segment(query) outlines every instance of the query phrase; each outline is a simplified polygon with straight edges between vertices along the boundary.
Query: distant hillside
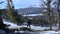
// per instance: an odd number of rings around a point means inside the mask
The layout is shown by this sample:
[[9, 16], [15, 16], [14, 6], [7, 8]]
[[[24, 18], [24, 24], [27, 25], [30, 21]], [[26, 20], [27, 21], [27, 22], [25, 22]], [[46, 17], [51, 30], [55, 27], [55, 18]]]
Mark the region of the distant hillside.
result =
[[[44, 10], [47, 8], [41, 8], [33, 7], [29, 7], [27, 8], [22, 8], [18, 9], [18, 14], [27, 15], [25, 14], [41, 14], [43, 11]], [[53, 9], [54, 13], [54, 18], [57, 19], [58, 19], [58, 12], [56, 8]], [[31, 18], [31, 17], [35, 18], [33, 17], [38, 17], [36, 16], [27, 16]], [[38, 16], [39, 16], [40, 15], [38, 15]]]
[[21, 14], [38, 14], [42, 13], [45, 8], [41, 8], [33, 7], [30, 7], [26, 8], [22, 8], [18, 9], [18, 13]]

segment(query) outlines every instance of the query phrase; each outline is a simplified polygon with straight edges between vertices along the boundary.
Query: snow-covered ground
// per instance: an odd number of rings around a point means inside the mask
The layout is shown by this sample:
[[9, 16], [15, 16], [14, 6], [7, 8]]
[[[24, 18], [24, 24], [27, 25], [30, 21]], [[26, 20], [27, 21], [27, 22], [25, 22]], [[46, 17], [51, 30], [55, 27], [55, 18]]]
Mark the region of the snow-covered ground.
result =
[[[19, 33], [24, 33], [22, 34], [26, 33], [27, 34], [27, 33], [32, 34], [60, 34], [60, 31], [55, 32], [57, 31], [44, 31], [42, 32], [38, 31], [40, 32], [36, 32], [24, 31], [19, 31]], [[15, 31], [15, 33], [16, 33], [16, 32]]]
[[[19, 26], [13, 23], [3, 20], [4, 23], [9, 25], [10, 24], [9, 28], [14, 29], [15, 28], [26, 27], [27, 27], [27, 25], [23, 25]], [[30, 25], [31, 27], [31, 29], [36, 30], [40, 30], [49, 29], [49, 27], [44, 27], [38, 26]], [[53, 27], [52, 25], [52, 29], [58, 29], [58, 27]]]
[[29, 16], [42, 16], [44, 14], [26, 14], [28, 15], [23, 15], [24, 17]]
[[60, 34], [60, 31], [56, 32], [57, 31], [45, 31], [37, 34]]
[[[18, 31], [21, 33], [25, 33], [36, 34], [60, 34], [60, 31], [55, 32], [57, 31], [41, 31], [43, 32], [40, 31], [36, 32], [24, 31]], [[27, 27], [27, 25], [23, 25], [19, 26], [10, 22], [6, 21], [2, 21], [6, 24], [10, 24], [9, 28], [13, 29], [16, 28]], [[35, 26], [31, 25], [31, 29], [36, 30], [40, 30], [49, 29], [49, 27], [47, 27]], [[58, 29], [58, 27], [53, 27], [53, 29]], [[16, 32], [16, 31], [15, 30], [15, 32]]]

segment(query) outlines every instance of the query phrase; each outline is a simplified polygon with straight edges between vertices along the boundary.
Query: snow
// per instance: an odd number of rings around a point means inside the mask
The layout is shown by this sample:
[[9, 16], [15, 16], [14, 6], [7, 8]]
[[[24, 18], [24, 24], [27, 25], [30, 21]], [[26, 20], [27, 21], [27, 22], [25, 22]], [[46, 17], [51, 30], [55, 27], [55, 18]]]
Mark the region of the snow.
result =
[[22, 15], [25, 16], [42, 16], [44, 14], [28, 14], [26, 15]]
[[49, 29], [49, 27], [47, 27], [35, 26], [31, 25], [31, 28], [35, 30], [40, 30]]
[[[35, 34], [60, 34], [60, 31], [55, 32], [57, 31], [44, 31], [40, 32], [39, 30], [39, 32], [35, 32], [27, 31], [19, 31], [19, 33], [24, 33]], [[14, 32], [17, 33], [17, 31]]]
[[19, 32], [20, 33], [24, 33], [24, 31], [15, 31], [15, 33]]
[[45, 31], [43, 32], [50, 33], [59, 33], [60, 31], [55, 32], [57, 31]]
[[[60, 34], [60, 31], [41, 31], [43, 32], [39, 31], [37, 32], [25, 31], [18, 31], [21, 33], [25, 33], [23, 32], [34, 34]], [[27, 27], [27, 25], [23, 25], [19, 26], [10, 22], [2, 21], [6, 24], [10, 24], [9, 28], [14, 29], [15, 28], [19, 28], [20, 29], [22, 27]], [[31, 29], [36, 30], [40, 30], [49, 29], [49, 27], [44, 27], [31, 25], [30, 24], [31, 28]], [[51, 29], [58, 29], [58, 27], [51, 26], [54, 27]], [[17, 33], [17, 31], [14, 32]], [[26, 24], [26, 23], [25, 22], [25, 24]]]
[[[14, 29], [18, 28], [18, 29], [22, 27], [27, 27], [27, 25], [23, 25], [19, 26], [13, 23], [6, 21], [2, 21], [5, 23], [3, 24], [8, 24], [9, 26], [9, 24], [11, 25], [7, 28]], [[36, 26], [30, 25], [31, 27], [31, 29], [36, 30], [40, 30], [49, 29], [51, 27], [46, 27]], [[58, 27], [53, 27], [52, 25], [52, 29], [58, 29]], [[23, 23], [26, 24], [28, 23]]]
[[19, 26], [9, 21], [7, 21], [3, 20], [3, 23], [11, 26], [7, 27], [13, 29], [20, 27]]
[[[13, 29], [18, 28], [18, 29], [22, 27], [27, 27], [27, 25], [23, 25], [19, 26], [10, 22], [6, 21], [2, 21], [5, 23], [3, 24], [9, 24], [7, 25], [11, 24], [9, 25], [11, 26], [7, 27]], [[49, 27], [45, 27], [35, 26], [31, 25], [31, 28], [35, 30], [40, 30], [49, 29]], [[25, 24], [26, 24], [26, 23], [25, 22]]]
[[[50, 29], [50, 27], [44, 27], [38, 26], [30, 25], [31, 27], [31, 29], [35, 30], [39, 30]], [[19, 26], [19, 28], [23, 27], [27, 27], [27, 25], [23, 25]], [[59, 28], [57, 27], [52, 27], [52, 29], [56, 30], [57, 29]]]
[[38, 34], [60, 34], [60, 31], [56, 32], [57, 31], [45, 31]]
[[[22, 34], [26, 33], [35, 34], [60, 34], [60, 31], [57, 31], [51, 30], [49, 31], [39, 31], [35, 32], [27, 31], [19, 31], [19, 33], [24, 33]], [[10, 24], [9, 28], [13, 29], [16, 28], [27, 27], [27, 25], [23, 25], [19, 26], [10, 22], [2, 21], [6, 24]], [[30, 24], [31, 28], [31, 29], [36, 30], [40, 30], [49, 29], [49, 27], [44, 27], [31, 25]], [[54, 27], [51, 29], [58, 29], [58, 27], [51, 26]], [[1, 30], [0, 29], [0, 33], [3, 33], [4, 34], [5, 32]], [[14, 32], [17, 33], [17, 31]], [[28, 23], [23, 23], [26, 24]]]

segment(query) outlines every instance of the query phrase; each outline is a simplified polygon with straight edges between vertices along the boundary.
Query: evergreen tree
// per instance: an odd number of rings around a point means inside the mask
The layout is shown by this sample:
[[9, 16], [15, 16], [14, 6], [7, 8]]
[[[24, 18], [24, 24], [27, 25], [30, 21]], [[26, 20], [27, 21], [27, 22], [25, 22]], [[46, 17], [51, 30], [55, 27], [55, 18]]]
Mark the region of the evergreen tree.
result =
[[[0, 10], [0, 29], [5, 31], [7, 33], [9, 29], [5, 27], [9, 26], [5, 24], [3, 22], [2, 16], [1, 18], [2, 12], [1, 8]], [[1, 4], [1, 3], [0, 2], [0, 4]]]
[[12, 0], [11, 1], [7, 0], [7, 13], [6, 13], [8, 16], [10, 21], [11, 20], [13, 22], [19, 24], [17, 23], [22, 23], [23, 21], [23, 17], [20, 15], [18, 13], [14, 8], [12, 1]]

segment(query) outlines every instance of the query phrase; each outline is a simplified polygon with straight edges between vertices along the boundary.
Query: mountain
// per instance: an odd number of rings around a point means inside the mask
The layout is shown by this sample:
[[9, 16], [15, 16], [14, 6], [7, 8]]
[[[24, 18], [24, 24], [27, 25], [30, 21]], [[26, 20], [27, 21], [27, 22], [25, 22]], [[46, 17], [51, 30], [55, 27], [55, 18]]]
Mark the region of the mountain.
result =
[[42, 13], [45, 8], [41, 8], [33, 7], [30, 7], [26, 8], [22, 8], [18, 9], [18, 14], [23, 14], [21, 15], [30, 14], [38, 14]]
[[[15, 9], [17, 10], [15, 11], [19, 13], [18, 14], [23, 15], [32, 14], [30, 15], [34, 14], [40, 14], [44, 12], [42, 11], [46, 9], [47, 8], [43, 8], [33, 7], [28, 7], [26, 8]], [[58, 17], [58, 12], [56, 8], [53, 9], [55, 17], [55, 18]], [[4, 11], [6, 11], [6, 9], [1, 9], [1, 10], [3, 14], [4, 17], [5, 13], [4, 15]], [[38, 16], [39, 16], [40, 15], [38, 15]], [[5, 16], [5, 17], [6, 17], [7, 16]]]
[[[28, 7], [26, 8], [21, 8], [17, 10], [18, 12], [18, 14], [25, 15], [32, 14], [30, 15], [34, 14], [39, 14], [44, 13], [42, 12], [48, 8], [44, 8], [32, 7]], [[55, 17], [57, 20], [58, 16], [58, 12], [56, 8], [53, 8], [54, 15], [54, 19]], [[30, 17], [37, 17], [35, 16], [27, 16]], [[39, 16], [40, 15], [38, 15], [38, 16]]]

